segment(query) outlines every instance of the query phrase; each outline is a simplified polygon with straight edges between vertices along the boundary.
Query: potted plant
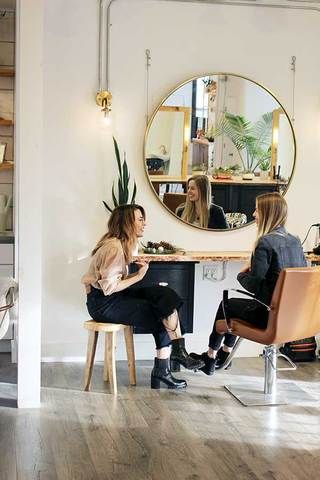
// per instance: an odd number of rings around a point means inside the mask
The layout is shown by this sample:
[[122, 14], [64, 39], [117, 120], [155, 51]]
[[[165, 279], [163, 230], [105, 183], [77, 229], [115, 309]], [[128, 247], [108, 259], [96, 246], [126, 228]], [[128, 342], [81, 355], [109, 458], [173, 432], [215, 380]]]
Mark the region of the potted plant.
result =
[[252, 179], [254, 176], [254, 172], [260, 164], [266, 157], [266, 155], [270, 155], [272, 135], [272, 112], [265, 113], [257, 122], [253, 123], [242, 116], [226, 112], [221, 117], [215, 129], [210, 129], [207, 134], [211, 139], [220, 135], [226, 135], [231, 141], [236, 148], [240, 158], [242, 167], [242, 175], [244, 179]]
[[[120, 205], [124, 205], [130, 203], [132, 204], [135, 203], [135, 199], [137, 187], [136, 188], [136, 183], [134, 180], [133, 186], [133, 190], [130, 202], [129, 201], [129, 188], [130, 176], [127, 165], [126, 160], [126, 155], [124, 152], [124, 159], [122, 165], [121, 162], [118, 144], [115, 138], [113, 136], [113, 141], [114, 145], [115, 153], [118, 169], [117, 193], [115, 187], [115, 182], [113, 182], [112, 189], [112, 197], [114, 208]], [[114, 210], [103, 200], [104, 207], [110, 212]]]
[[212, 174], [213, 176], [213, 178], [220, 179], [231, 179], [232, 177], [236, 172], [236, 171], [240, 169], [240, 166], [237, 164], [225, 168], [220, 166], [220, 167], [214, 169]]
[[271, 155], [269, 158], [269, 156], [259, 162], [261, 163], [259, 164], [260, 172], [260, 177], [265, 179], [268, 178], [271, 166]]

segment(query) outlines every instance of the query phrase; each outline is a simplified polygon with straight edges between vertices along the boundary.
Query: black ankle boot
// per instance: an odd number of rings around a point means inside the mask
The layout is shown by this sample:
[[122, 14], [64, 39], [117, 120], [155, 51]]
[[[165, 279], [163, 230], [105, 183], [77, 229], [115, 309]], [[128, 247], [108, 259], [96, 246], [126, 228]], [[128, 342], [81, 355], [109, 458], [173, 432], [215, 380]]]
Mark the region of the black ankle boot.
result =
[[154, 366], [151, 375], [151, 389], [159, 389], [162, 381], [169, 389], [182, 389], [187, 387], [187, 384], [185, 380], [177, 379], [172, 376], [169, 366], [169, 359], [162, 359], [154, 358]]
[[[222, 368], [222, 366], [226, 360], [229, 356], [231, 352], [226, 352], [222, 349], [224, 348], [220, 348], [217, 353], [217, 357], [216, 358], [217, 360], [215, 368], [217, 370]], [[223, 368], [226, 370], [230, 369], [232, 365], [232, 362], [230, 362], [228, 366]]]
[[179, 364], [190, 370], [196, 370], [201, 369], [204, 365], [203, 359], [195, 359], [190, 356], [187, 352], [185, 348], [185, 338], [180, 338], [178, 339], [172, 340], [172, 348], [171, 355], [170, 359], [172, 363]]
[[203, 367], [199, 368], [199, 370], [204, 372], [205, 374], [210, 376], [213, 375], [217, 367], [218, 358], [212, 358], [208, 357], [207, 352], [203, 352], [202, 354], [199, 354], [191, 352], [190, 355], [192, 358], [199, 361], [202, 360], [204, 365]]

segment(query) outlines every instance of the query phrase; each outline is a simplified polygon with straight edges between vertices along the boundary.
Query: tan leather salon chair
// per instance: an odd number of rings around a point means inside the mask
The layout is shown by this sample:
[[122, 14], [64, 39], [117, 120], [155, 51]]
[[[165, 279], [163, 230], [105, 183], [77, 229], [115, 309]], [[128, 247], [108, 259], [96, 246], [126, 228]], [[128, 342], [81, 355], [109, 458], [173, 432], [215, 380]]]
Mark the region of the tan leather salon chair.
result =
[[[276, 345], [317, 335], [320, 331], [320, 267], [303, 267], [301, 268], [289, 268], [281, 271], [272, 298], [269, 312], [267, 328], [261, 329], [253, 326], [238, 318], [232, 318], [228, 320], [228, 326], [225, 320], [219, 320], [216, 327], [219, 334], [228, 332], [240, 336], [231, 354], [225, 362], [225, 367], [229, 364], [242, 339], [247, 339], [262, 344], [266, 346], [263, 353], [265, 364], [264, 391], [259, 391], [256, 384], [228, 386], [224, 387], [244, 405], [270, 405], [302, 402], [308, 400], [316, 400], [293, 383], [286, 382], [276, 383], [277, 370], [297, 369], [295, 365], [284, 355], [277, 353]], [[278, 356], [285, 357], [292, 364], [291, 368], [277, 368], [277, 360]]]

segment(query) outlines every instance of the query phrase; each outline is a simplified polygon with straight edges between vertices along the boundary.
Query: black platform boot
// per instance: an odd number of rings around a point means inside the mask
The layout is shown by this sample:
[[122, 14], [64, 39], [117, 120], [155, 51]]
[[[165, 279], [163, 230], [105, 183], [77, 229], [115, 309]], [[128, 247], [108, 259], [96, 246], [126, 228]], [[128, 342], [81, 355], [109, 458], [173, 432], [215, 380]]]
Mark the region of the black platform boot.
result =
[[[225, 352], [222, 347], [218, 350], [217, 355], [217, 360], [215, 368], [217, 370], [222, 368], [222, 366], [225, 362], [231, 353], [232, 352]], [[225, 370], [229, 370], [232, 366], [232, 362], [231, 361], [227, 367], [224, 367]]]
[[154, 358], [154, 366], [151, 375], [151, 389], [159, 389], [162, 381], [169, 389], [183, 389], [187, 387], [187, 384], [185, 380], [177, 379], [172, 376], [169, 366], [169, 359], [162, 359]]
[[213, 375], [217, 367], [217, 363], [218, 359], [216, 358], [212, 358], [208, 357], [207, 352], [203, 352], [202, 354], [198, 354], [191, 351], [190, 355], [193, 359], [197, 360], [201, 360], [203, 361], [203, 365], [199, 370], [204, 372], [205, 374], [210, 376]]
[[[215, 370], [217, 370], [221, 369], [224, 363], [229, 356], [231, 352], [225, 352], [221, 347], [218, 351], [217, 353], [215, 366]], [[195, 359], [201, 359], [205, 361], [206, 363], [207, 356], [207, 352], [201, 353], [203, 354], [199, 354], [192, 352], [191, 351], [190, 356]], [[223, 369], [228, 370], [232, 367], [232, 362], [230, 362], [228, 366]], [[174, 371], [172, 368], [170, 370]]]
[[195, 359], [190, 356], [187, 352], [185, 348], [185, 338], [180, 338], [178, 339], [172, 340], [171, 345], [172, 343], [172, 348], [171, 355], [170, 359], [173, 366], [174, 365], [179, 364], [190, 370], [196, 370], [201, 369], [204, 365], [204, 361], [201, 359]]

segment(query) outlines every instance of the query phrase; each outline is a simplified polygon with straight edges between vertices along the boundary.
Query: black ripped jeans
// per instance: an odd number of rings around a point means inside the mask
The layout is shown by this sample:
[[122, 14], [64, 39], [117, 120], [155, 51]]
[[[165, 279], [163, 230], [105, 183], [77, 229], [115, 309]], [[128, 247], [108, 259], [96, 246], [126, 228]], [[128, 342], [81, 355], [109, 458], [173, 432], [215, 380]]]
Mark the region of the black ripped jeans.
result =
[[[170, 338], [162, 320], [166, 318], [170, 315], [182, 305], [182, 301], [175, 291], [168, 287], [155, 285], [150, 287], [140, 287], [128, 288], [122, 291], [105, 296], [101, 290], [91, 287], [91, 291], [87, 296], [87, 306], [90, 316], [95, 320], [101, 322], [119, 323], [129, 325], [136, 326], [147, 333], [151, 333], [154, 337], [157, 349], [165, 347], [171, 344]], [[180, 326], [183, 334], [183, 325]]]
[[[243, 320], [262, 329], [267, 328], [268, 312], [266, 308], [253, 300], [238, 298], [230, 298], [228, 301], [228, 318], [238, 318]], [[225, 318], [221, 302], [217, 311], [213, 328], [209, 338], [209, 348], [218, 351], [224, 338], [224, 345], [231, 348], [234, 346], [237, 337], [230, 333], [220, 334], [216, 331], [215, 326], [217, 320], [221, 320]]]

